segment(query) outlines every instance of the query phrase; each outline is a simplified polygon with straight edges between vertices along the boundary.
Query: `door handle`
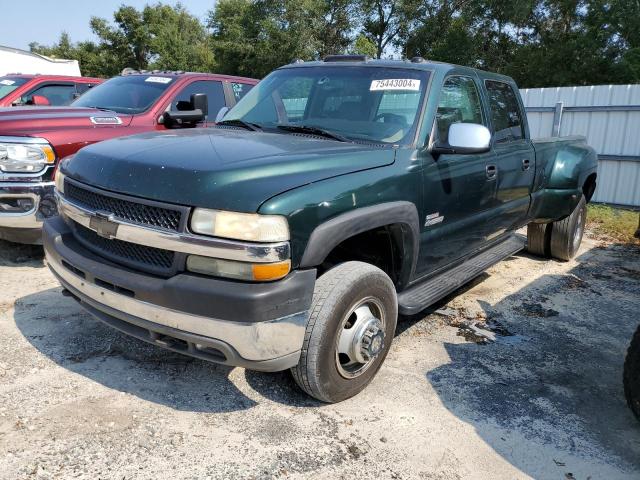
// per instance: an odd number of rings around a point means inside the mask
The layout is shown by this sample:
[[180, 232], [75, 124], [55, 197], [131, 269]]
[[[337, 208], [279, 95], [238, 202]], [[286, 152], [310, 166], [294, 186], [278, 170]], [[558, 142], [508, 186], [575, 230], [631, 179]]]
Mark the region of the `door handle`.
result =
[[492, 180], [496, 178], [497, 176], [498, 169], [497, 169], [496, 165], [487, 165], [486, 168], [486, 175], [487, 179]]
[[530, 161], [529, 159], [526, 159], [522, 160], [522, 170], [524, 171], [529, 170], [530, 166]]

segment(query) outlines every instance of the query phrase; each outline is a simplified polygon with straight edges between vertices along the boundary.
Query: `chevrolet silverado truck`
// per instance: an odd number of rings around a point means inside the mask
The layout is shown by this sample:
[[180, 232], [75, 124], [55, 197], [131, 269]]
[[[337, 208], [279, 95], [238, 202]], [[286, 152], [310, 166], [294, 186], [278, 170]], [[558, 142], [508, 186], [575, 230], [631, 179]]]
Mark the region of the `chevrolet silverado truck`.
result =
[[91, 88], [105, 81], [99, 78], [52, 75], [36, 75], [11, 74], [0, 77], [0, 107], [6, 107], [30, 105], [43, 106], [63, 106], [68, 105]]
[[[67, 107], [48, 107], [26, 106], [0, 109], [0, 239], [23, 243], [41, 243], [43, 219], [54, 214], [53, 180], [56, 167], [60, 160], [75, 153], [84, 146], [112, 138], [150, 131], [209, 125], [221, 109], [233, 106], [258, 80], [211, 74], [155, 71], [151, 72], [128, 72], [92, 88]], [[10, 89], [20, 82], [16, 76], [4, 78], [6, 85], [0, 79], [0, 96], [5, 87]], [[46, 98], [45, 92], [36, 90], [28, 103], [44, 104], [38, 97]], [[26, 92], [17, 88], [12, 94], [21, 94], [25, 98]], [[41, 87], [52, 90], [53, 85]]]
[[581, 137], [530, 140], [524, 108], [514, 81], [504, 76], [418, 58], [408, 61], [374, 60], [356, 56], [331, 56], [322, 61], [298, 62], [275, 70], [257, 85], [213, 128], [185, 130], [170, 135], [156, 132], [90, 145], [62, 164], [56, 180], [59, 215], [45, 220], [44, 246], [49, 267], [65, 289], [98, 319], [139, 339], [201, 359], [263, 371], [290, 370], [301, 389], [323, 402], [337, 402], [357, 394], [375, 377], [392, 345], [398, 314], [414, 315], [469, 281], [490, 266], [526, 247], [524, 239], [513, 232], [528, 224], [528, 249], [535, 254], [565, 260], [575, 256], [582, 238], [587, 204], [596, 188], [596, 154]]

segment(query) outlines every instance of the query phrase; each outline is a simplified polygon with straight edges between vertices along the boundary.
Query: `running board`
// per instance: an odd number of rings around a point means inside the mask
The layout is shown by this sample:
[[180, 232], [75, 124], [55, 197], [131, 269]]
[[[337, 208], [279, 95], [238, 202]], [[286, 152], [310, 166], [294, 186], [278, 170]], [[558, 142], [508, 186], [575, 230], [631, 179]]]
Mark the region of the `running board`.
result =
[[418, 313], [475, 278], [488, 268], [523, 249], [525, 245], [524, 239], [519, 236], [512, 236], [507, 239], [475, 256], [457, 266], [408, 289], [398, 295], [399, 313], [403, 315], [412, 315]]

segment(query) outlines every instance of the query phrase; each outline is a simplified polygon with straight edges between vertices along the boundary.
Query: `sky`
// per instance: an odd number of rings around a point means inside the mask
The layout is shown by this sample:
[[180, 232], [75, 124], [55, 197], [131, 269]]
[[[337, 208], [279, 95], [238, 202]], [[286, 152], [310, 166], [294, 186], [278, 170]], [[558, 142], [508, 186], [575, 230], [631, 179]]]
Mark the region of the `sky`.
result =
[[[156, 4], [157, 0], [0, 0], [0, 17], [2, 25], [0, 29], [0, 45], [28, 50], [29, 43], [34, 41], [46, 45], [56, 42], [63, 31], [69, 32], [72, 42], [95, 39], [89, 27], [89, 21], [92, 16], [102, 17], [112, 21], [114, 12], [123, 4], [133, 6], [140, 10], [146, 4]], [[213, 8], [216, 0], [183, 0], [182, 3], [190, 13], [204, 20], [208, 11]], [[160, 3], [176, 5], [176, 0], [164, 0]]]

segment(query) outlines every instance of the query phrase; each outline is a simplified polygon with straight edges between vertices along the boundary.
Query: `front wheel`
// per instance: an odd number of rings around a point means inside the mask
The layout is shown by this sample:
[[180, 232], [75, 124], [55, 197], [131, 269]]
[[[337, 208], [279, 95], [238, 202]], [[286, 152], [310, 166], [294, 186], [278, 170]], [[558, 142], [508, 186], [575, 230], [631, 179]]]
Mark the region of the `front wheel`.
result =
[[318, 400], [329, 403], [339, 402], [355, 395], [364, 389], [373, 379], [388, 353], [395, 331], [398, 310], [396, 292], [392, 281], [382, 270], [370, 264], [352, 261], [341, 264], [328, 271], [317, 280], [300, 360], [297, 366], [291, 369], [294, 378], [301, 389]]
[[624, 367], [623, 381], [625, 396], [628, 404], [635, 416], [640, 420], [640, 326], [634, 336], [628, 349]]

